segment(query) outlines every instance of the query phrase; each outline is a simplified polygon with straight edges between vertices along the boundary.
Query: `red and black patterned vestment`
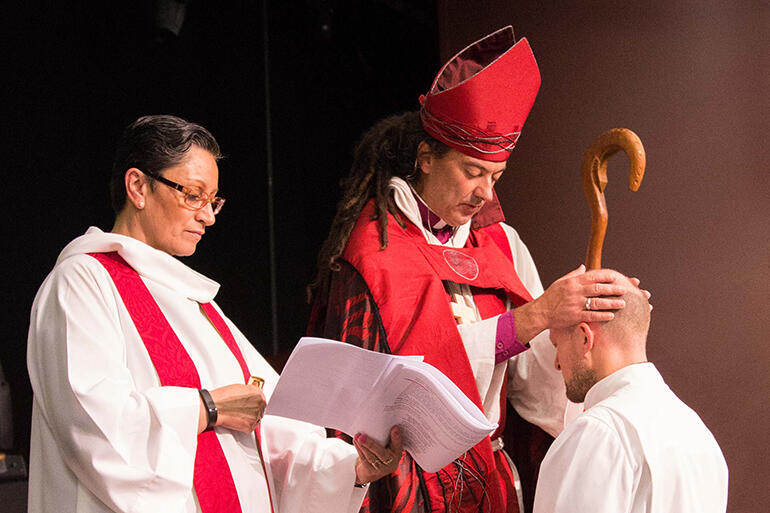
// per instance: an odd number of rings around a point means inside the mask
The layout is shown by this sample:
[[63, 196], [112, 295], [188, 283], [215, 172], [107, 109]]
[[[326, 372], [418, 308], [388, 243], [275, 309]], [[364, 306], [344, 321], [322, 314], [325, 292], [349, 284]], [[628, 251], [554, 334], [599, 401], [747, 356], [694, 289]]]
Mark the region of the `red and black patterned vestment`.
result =
[[[443, 281], [470, 284], [476, 304], [484, 319], [504, 312], [506, 299], [515, 306], [532, 299], [513, 269], [511, 253], [499, 222], [473, 229], [465, 248], [449, 250], [470, 258], [478, 264], [477, 276], [460, 277], [444, 256], [446, 247], [429, 245], [418, 228], [407, 220], [407, 229], [402, 229], [391, 215], [388, 225], [388, 248], [379, 251], [378, 221], [371, 221], [372, 205], [371, 201], [361, 214], [340, 262], [341, 270], [333, 273], [327, 290], [316, 293], [308, 335], [336, 339], [375, 351], [397, 354], [419, 354], [447, 375], [481, 408], [480, 401], [471, 369], [450, 308]], [[405, 452], [395, 473], [371, 484], [361, 513], [496, 512], [519, 512], [512, 471], [503, 451], [491, 451], [490, 437], [486, 439], [437, 473], [424, 472]], [[503, 435], [506, 417], [514, 416], [519, 436], [507, 437], [506, 446], [513, 454], [525, 488], [525, 499], [533, 494], [537, 468], [529, 463], [542, 459], [551, 439], [539, 429], [520, 419], [507, 404], [504, 384], [501, 396], [501, 426], [491, 439]]]

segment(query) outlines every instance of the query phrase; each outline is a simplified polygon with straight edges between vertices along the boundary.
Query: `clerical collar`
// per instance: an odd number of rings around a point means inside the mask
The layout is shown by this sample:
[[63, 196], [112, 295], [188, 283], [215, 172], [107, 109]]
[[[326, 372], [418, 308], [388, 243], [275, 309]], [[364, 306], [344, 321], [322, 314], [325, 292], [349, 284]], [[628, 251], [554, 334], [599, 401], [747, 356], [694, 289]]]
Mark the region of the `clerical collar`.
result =
[[418, 209], [422, 224], [427, 230], [431, 231], [442, 244], [447, 242], [454, 232], [454, 227], [449, 225], [427, 206], [425, 202], [410, 184], [410, 188], [417, 201]]

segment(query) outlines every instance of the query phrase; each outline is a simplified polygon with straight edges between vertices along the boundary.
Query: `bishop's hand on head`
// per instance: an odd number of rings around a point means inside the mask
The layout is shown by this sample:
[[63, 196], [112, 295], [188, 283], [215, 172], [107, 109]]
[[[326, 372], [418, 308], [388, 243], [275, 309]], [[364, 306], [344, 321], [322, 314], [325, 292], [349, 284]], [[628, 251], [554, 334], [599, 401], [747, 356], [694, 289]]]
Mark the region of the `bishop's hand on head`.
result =
[[547, 288], [542, 295], [531, 302], [514, 310], [518, 336], [524, 344], [546, 329], [558, 328], [570, 326], [583, 322], [599, 322], [612, 320], [614, 316], [612, 311], [624, 308], [625, 302], [617, 297], [626, 293], [626, 286], [622, 284], [623, 275], [608, 268], [586, 274], [585, 267], [581, 264], [578, 268], [560, 278]]

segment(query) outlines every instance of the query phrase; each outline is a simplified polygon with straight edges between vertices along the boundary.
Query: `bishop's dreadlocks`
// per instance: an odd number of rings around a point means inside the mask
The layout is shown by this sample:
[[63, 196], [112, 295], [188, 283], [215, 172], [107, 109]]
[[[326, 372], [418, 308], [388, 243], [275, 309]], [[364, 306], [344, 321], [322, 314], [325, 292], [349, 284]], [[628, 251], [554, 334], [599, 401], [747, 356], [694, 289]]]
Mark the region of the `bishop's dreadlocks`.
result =
[[432, 154], [440, 158], [447, 154], [450, 148], [427, 134], [422, 126], [418, 111], [391, 116], [380, 121], [367, 131], [354, 149], [352, 166], [349, 174], [342, 182], [342, 195], [327, 238], [323, 244], [317, 259], [317, 274], [314, 280], [308, 287], [308, 301], [312, 300], [312, 296], [317, 289], [324, 290], [332, 272], [341, 269], [337, 261], [343, 252], [351, 232], [364, 206], [373, 197], [375, 210], [371, 220], [379, 220], [379, 229], [381, 250], [388, 246], [387, 236], [388, 212], [390, 212], [401, 226], [405, 226], [392, 199], [389, 187], [390, 177], [398, 177], [411, 182], [420, 177], [416, 162], [418, 145], [424, 140], [429, 146]]

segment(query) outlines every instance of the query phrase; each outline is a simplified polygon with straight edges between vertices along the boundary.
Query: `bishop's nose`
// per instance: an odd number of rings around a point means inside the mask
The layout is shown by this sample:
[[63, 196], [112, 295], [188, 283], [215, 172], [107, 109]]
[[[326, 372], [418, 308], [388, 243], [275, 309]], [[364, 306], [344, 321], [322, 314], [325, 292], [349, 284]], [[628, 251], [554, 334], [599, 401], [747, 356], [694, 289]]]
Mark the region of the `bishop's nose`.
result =
[[487, 202], [492, 201], [494, 196], [493, 197], [494, 184], [491, 180], [486, 181], [475, 190], [475, 195], [481, 199]]

